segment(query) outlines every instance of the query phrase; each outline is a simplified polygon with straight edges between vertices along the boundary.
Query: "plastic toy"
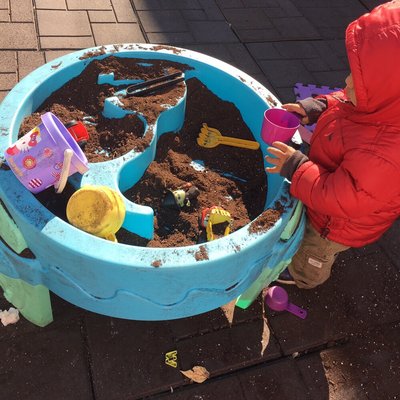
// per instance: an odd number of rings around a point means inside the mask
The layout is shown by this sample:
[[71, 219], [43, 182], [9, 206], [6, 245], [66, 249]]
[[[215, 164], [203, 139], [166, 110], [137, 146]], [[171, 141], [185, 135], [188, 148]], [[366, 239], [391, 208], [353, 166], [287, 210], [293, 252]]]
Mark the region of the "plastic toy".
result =
[[89, 134], [85, 126], [82, 122], [74, 120], [72, 120], [65, 124], [65, 126], [69, 132], [79, 145], [82, 147], [86, 144], [89, 139]]
[[207, 208], [202, 211], [200, 222], [200, 225], [206, 229], [207, 236], [207, 240], [210, 241], [214, 240], [213, 226], [220, 224], [225, 223], [226, 225], [224, 232], [224, 236], [227, 236], [230, 232], [230, 228], [232, 223], [232, 219], [230, 213], [222, 208], [217, 206], [212, 206], [214, 207]]
[[207, 123], [203, 123], [203, 124], [198, 137], [197, 142], [201, 147], [209, 148], [213, 148], [221, 144], [248, 149], [255, 150], [259, 149], [259, 142], [253, 141], [223, 136], [217, 129], [208, 127]]
[[185, 206], [189, 207], [191, 203], [190, 200], [196, 199], [200, 192], [198, 187], [190, 185], [186, 191], [182, 188], [174, 191], [170, 190], [167, 193], [162, 205], [165, 207], [173, 208], [179, 210]]
[[265, 299], [265, 302], [272, 310], [277, 311], [287, 311], [295, 315], [300, 318], [305, 319], [307, 316], [307, 311], [289, 302], [288, 295], [285, 289], [279, 286], [273, 286], [268, 289]]

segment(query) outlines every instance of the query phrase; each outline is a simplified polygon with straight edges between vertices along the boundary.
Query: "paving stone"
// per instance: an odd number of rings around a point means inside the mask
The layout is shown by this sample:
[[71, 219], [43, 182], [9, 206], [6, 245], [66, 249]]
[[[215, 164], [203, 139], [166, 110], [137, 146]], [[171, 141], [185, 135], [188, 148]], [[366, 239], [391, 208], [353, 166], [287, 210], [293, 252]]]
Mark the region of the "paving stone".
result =
[[191, 34], [186, 32], [164, 32], [162, 33], [147, 33], [149, 43], [162, 44], [169, 44], [174, 45], [180, 47], [187, 47], [187, 44], [193, 43], [196, 41]]
[[144, 43], [145, 40], [138, 24], [101, 24], [92, 24], [93, 33], [96, 45], [114, 44], [125, 43]]
[[7, 49], [18, 49], [22, 50], [27, 49], [37, 49], [36, 34], [35, 29], [33, 23], [0, 23], [0, 49], [4, 50]]
[[137, 22], [137, 19], [133, 11], [132, 6], [129, 0], [111, 0], [118, 23], [119, 22]]
[[[86, 323], [88, 345], [91, 356], [91, 364], [94, 393], [97, 400], [113, 400], [133, 398], [137, 399], [155, 392], [169, 391], [171, 386], [175, 387], [183, 384], [186, 380], [179, 371], [179, 367], [175, 368], [165, 364], [166, 353], [177, 349], [170, 331], [168, 322], [145, 322], [116, 319], [92, 314], [87, 316]], [[111, 386], [109, 382], [117, 382]], [[178, 352], [178, 363], [180, 356]]]
[[14, 0], [10, 2], [11, 8], [11, 21], [16, 22], [32, 22], [33, 20], [32, 5], [32, 1], [30, 0]]
[[262, 72], [261, 71], [260, 68], [251, 56], [244, 45], [240, 43], [235, 43], [231, 44], [227, 44], [225, 45], [228, 49], [232, 57], [232, 65], [245, 72], [250, 75]]
[[216, 0], [216, 2], [221, 9], [236, 8], [242, 8], [243, 6], [243, 2], [240, 0]]
[[1, 9], [0, 12], [0, 22], [9, 22], [10, 20], [9, 12], [10, 11]]
[[[385, 327], [379, 327], [375, 330], [364, 333], [363, 337], [352, 337], [350, 342], [341, 347], [337, 347], [322, 351], [320, 357], [326, 371], [326, 376], [332, 387], [332, 400], [341, 399], [396, 399], [400, 392], [400, 384], [398, 379], [400, 372], [399, 364], [400, 354], [399, 350], [400, 344], [400, 338], [399, 333], [400, 325], [398, 322]], [[386, 383], [382, 382], [382, 374], [386, 375], [388, 380]]]
[[94, 46], [94, 41], [91, 36], [81, 37], [56, 37], [58, 36], [51, 37], [47, 37], [43, 36], [45, 37], [40, 37], [41, 48], [45, 50], [48, 49], [58, 49], [62, 48], [69, 49], [82, 49]]
[[0, 351], [2, 355], [2, 361], [0, 365], [1, 387], [1, 395], [3, 399], [11, 399], [20, 400], [24, 399], [35, 400], [52, 399], [67, 400], [71, 399], [82, 400], [88, 400], [93, 399], [87, 362], [87, 356], [84, 344], [82, 340], [79, 324], [64, 324], [62, 328], [54, 330], [51, 326], [44, 328], [37, 328], [36, 333], [15, 336], [10, 340], [0, 341]]
[[344, 69], [340, 71], [314, 71], [313, 74], [314, 78], [315, 76], [314, 82], [318, 85], [326, 85], [330, 87], [344, 87], [345, 85], [345, 79], [349, 73], [349, 71]]
[[327, 379], [323, 363], [319, 352], [316, 352], [295, 358], [295, 364], [298, 369], [303, 380], [307, 388], [307, 393], [308, 397], [307, 400], [315, 400], [330, 399], [329, 395], [330, 391], [329, 383]]
[[112, 22], [116, 22], [116, 20], [115, 15], [113, 11], [88, 11], [89, 19], [91, 23], [101, 23]]
[[314, 39], [319, 39], [320, 35], [318, 32], [308, 20], [303, 17], [291, 17], [287, 18], [280, 18], [274, 19], [273, 23], [281, 35], [281, 40], [284, 39], [286, 40], [291, 39], [295, 40]]
[[244, 45], [240, 43], [228, 43], [224, 44], [197, 44], [186, 46], [191, 49], [211, 56], [230, 64], [243, 71], [250, 75], [261, 73], [261, 71], [257, 64], [249, 53]]
[[279, 42], [273, 43], [274, 47], [283, 58], [290, 59], [311, 59], [319, 57], [317, 52], [313, 45], [313, 41], [285, 41], [283, 42]]
[[133, 0], [133, 2], [134, 6], [137, 11], [152, 10], [160, 10], [161, 8], [161, 4], [160, 0]]
[[1, 103], [5, 97], [6, 97], [9, 92], [7, 91], [1, 91], [0, 89], [0, 105]]
[[[188, 338], [206, 334], [218, 330], [230, 328], [229, 322], [221, 308], [209, 312], [186, 318], [170, 321], [170, 329], [176, 339], [181, 340]], [[257, 299], [252, 305], [245, 310], [236, 307], [234, 313], [232, 324], [236, 325], [262, 318], [262, 311], [261, 302]]]
[[[276, 362], [263, 365], [235, 374], [239, 379], [247, 400], [279, 399], [292, 400], [310, 400], [308, 387], [304, 383], [294, 360], [288, 359], [284, 359]], [[320, 397], [320, 400], [328, 398]]]
[[281, 54], [277, 50], [274, 43], [267, 43], [263, 42], [265, 43], [250, 43], [246, 44], [246, 46], [253, 58], [257, 60], [261, 60], [280, 59], [282, 58]]
[[231, 24], [234, 29], [264, 29], [273, 28], [272, 24], [262, 9], [254, 8], [236, 8], [232, 9], [227, 9], [223, 11], [223, 13], [227, 21]]
[[313, 58], [315, 59], [305, 59], [302, 61], [304, 65], [308, 71], [313, 72], [329, 71], [329, 67], [324, 61], [324, 60], [317, 58]]
[[295, 83], [300, 82], [314, 82], [314, 77], [304, 66], [300, 60], [293, 60], [289, 61], [283, 60], [262, 60], [258, 62], [258, 63], [264, 73], [267, 77], [272, 82], [274, 86], [288, 87], [293, 87]]
[[7, 0], [0, 0], [0, 9], [8, 9], [9, 5], [9, 1]]
[[137, 11], [138, 10], [157, 10], [180, 9], [200, 9], [199, 0], [176, 0], [172, 1], [168, 0], [133, 0], [133, 3]]
[[50, 10], [38, 10], [37, 12], [39, 35], [42, 36], [89, 36], [92, 34], [88, 17], [86, 12], [80, 11], [68, 12], [70, 11]]
[[229, 376], [216, 379], [217, 380], [210, 379], [200, 384], [191, 384], [187, 386], [178, 388], [169, 393], [157, 398], [179, 400], [213, 400], [217, 399], [232, 400], [246, 400], [245, 394], [239, 380], [236, 376]]
[[205, 14], [204, 10], [182, 10], [181, 12], [184, 19], [188, 21], [199, 21], [206, 20], [208, 19], [206, 13]]
[[46, 62], [49, 62], [57, 58], [65, 55], [71, 53], [71, 50], [55, 50], [51, 51], [44, 51]]
[[[354, 259], [349, 262], [335, 262], [333, 269], [332, 276], [327, 282], [313, 290], [300, 290], [295, 287], [286, 287], [291, 302], [306, 309], [309, 313], [305, 321], [288, 313], [276, 313], [269, 311], [269, 322], [278, 341], [285, 354], [290, 354], [319, 346], [346, 337], [350, 337], [353, 333], [365, 331], [369, 327], [391, 323], [400, 320], [400, 294], [397, 288], [400, 281], [400, 275], [382, 251], [379, 255], [373, 254], [362, 258]], [[385, 282], [384, 289], [378, 292], [374, 289], [380, 281], [379, 287]], [[344, 281], [347, 285], [341, 285]]]
[[[331, 70], [348, 70], [348, 64], [343, 61], [343, 52], [345, 55], [344, 41], [338, 41], [334, 42], [330, 41], [313, 41], [313, 46], [316, 50], [317, 54], [328, 64]], [[343, 49], [340, 51], [339, 49]]]
[[208, 20], [215, 20], [213, 21], [220, 20], [224, 20], [225, 18], [223, 14], [216, 4], [215, 0], [199, 0], [199, 2], [203, 10], [207, 16]]
[[294, 102], [296, 99], [293, 92], [293, 88], [291, 87], [276, 87], [275, 89], [277, 93], [277, 97], [280, 101], [283, 104], [287, 103]]
[[3, 90], [8, 90], [12, 89], [15, 84], [17, 83], [16, 80], [16, 74], [14, 73], [1, 73], [0, 76], [0, 90], [5, 91]]
[[66, 10], [66, 4], [65, 0], [35, 0], [36, 9], [55, 9]]
[[112, 10], [112, 6], [110, 0], [92, 0], [88, 2], [85, 2], [81, 0], [66, 0], [67, 4], [69, 10]]
[[290, 0], [280, 0], [279, 3], [280, 8], [284, 11], [285, 16], [292, 17], [297, 17], [302, 16], [302, 14], [299, 10], [297, 6], [298, 3]]
[[0, 51], [0, 60], [1, 58], [0, 67], [0, 73], [9, 72], [15, 72], [17, 64], [16, 63], [16, 53], [13, 51]]
[[400, 234], [400, 219], [398, 219], [387, 232], [383, 236], [378, 243], [380, 247], [384, 250], [385, 254], [389, 257], [392, 262], [397, 268], [400, 272], [400, 244], [399, 240]]
[[145, 31], [148, 33], [163, 32], [185, 32], [189, 31], [187, 22], [184, 19], [180, 11], [174, 10], [161, 10], [159, 11], [139, 11], [138, 15], [143, 26]]
[[275, 27], [268, 29], [236, 29], [235, 31], [241, 42], [246, 43], [256, 42], [271, 41], [280, 40], [281, 36], [277, 29]]
[[190, 30], [195, 38], [197, 42], [210, 43], [234, 43], [239, 42], [237, 38], [226, 22], [218, 21], [193, 21], [190, 25]]
[[207, 333], [180, 341], [176, 344], [180, 365], [180, 369], [187, 370], [196, 365], [205, 367], [213, 377], [221, 375], [233, 370], [239, 370], [265, 361], [279, 358], [281, 355], [280, 351], [272, 334], [263, 355], [261, 342], [262, 338], [264, 325], [263, 320], [258, 320]]
[[18, 51], [18, 75], [19, 81], [32, 71], [40, 66], [44, 64], [45, 61], [43, 52], [31, 51]]

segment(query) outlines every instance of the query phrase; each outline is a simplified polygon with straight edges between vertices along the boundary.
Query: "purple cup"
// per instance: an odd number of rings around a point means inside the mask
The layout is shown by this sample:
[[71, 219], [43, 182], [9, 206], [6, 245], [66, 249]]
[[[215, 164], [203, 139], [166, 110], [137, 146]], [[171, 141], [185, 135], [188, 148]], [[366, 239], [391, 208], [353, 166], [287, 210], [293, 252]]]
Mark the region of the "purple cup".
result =
[[277, 108], [272, 108], [264, 111], [264, 116], [261, 133], [261, 136], [264, 142], [271, 146], [274, 141], [280, 141], [284, 143], [288, 143], [296, 131], [299, 127], [300, 123], [300, 119], [294, 114], [287, 111], [283, 109]]
[[[6, 160], [9, 166], [21, 183], [29, 190], [34, 193], [38, 193], [53, 185], [57, 186], [64, 171], [69, 176], [77, 172], [84, 174], [88, 169], [88, 160], [80, 147], [59, 119], [52, 112], [48, 112], [41, 116], [42, 123], [37, 126], [27, 133], [6, 150], [5, 155]], [[63, 167], [65, 151], [67, 150], [72, 153], [69, 170], [67, 172]]]
[[307, 316], [307, 311], [290, 302], [289, 301], [288, 295], [285, 289], [279, 286], [271, 286], [267, 291], [265, 298], [265, 302], [269, 308], [275, 311], [287, 311], [295, 315], [300, 318], [305, 319]]

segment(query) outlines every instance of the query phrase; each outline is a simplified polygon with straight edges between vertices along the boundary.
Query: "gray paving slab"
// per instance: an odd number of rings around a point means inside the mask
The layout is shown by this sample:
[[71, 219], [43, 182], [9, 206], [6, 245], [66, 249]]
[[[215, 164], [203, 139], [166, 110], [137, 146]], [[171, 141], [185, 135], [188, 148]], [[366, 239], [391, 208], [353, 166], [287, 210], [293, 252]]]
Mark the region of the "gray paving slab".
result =
[[[246, 400], [282, 399], [289, 400], [310, 400], [310, 390], [305, 384], [294, 360], [288, 358], [247, 370], [237, 374], [239, 380], [245, 393]], [[319, 399], [326, 399], [326, 391], [321, 391]]]
[[116, 22], [116, 18], [114, 12], [112, 11], [99, 11], [97, 10], [95, 11], [91, 10], [93, 11], [88, 11], [89, 19], [91, 23], [114, 22]]
[[11, 20], [13, 22], [33, 22], [33, 18], [32, 1], [30, 0], [14, 0], [10, 2]]
[[12, 73], [1, 73], [0, 76], [0, 90], [4, 91], [9, 90], [11, 90], [13, 87], [17, 82], [17, 78], [15, 73], [14, 72]]
[[[362, 331], [381, 324], [389, 324], [400, 320], [400, 294], [397, 289], [400, 279], [400, 274], [383, 252], [349, 260], [339, 259], [334, 266], [332, 276], [325, 284], [313, 290], [307, 291], [300, 291], [292, 287], [287, 288], [290, 297], [292, 302], [308, 310], [308, 315], [306, 319], [302, 320], [288, 313], [277, 313], [269, 312], [273, 317], [268, 319], [285, 354], [290, 354], [319, 346], [337, 340], [348, 337], [353, 333]], [[376, 282], [385, 282], [384, 290], [376, 290]]]
[[95, 315], [88, 315], [86, 319], [86, 326], [89, 350], [91, 355], [91, 367], [94, 391], [96, 400], [103, 400], [134, 399], [159, 392], [168, 391], [173, 387], [182, 385], [186, 380], [180, 372], [178, 368], [173, 368], [165, 363], [166, 353], [175, 350], [176, 346], [170, 331], [168, 322], [143, 322], [109, 318]]
[[190, 25], [190, 30], [198, 43], [237, 43], [238, 39], [232, 31], [229, 26], [225, 21], [193, 21]]
[[86, 12], [82, 11], [76, 11], [72, 12], [59, 10], [37, 10], [39, 36], [89, 36], [92, 34], [88, 17]]
[[20, 80], [32, 71], [45, 63], [44, 52], [30, 51], [17, 51], [18, 63], [18, 80]]
[[156, 10], [152, 11], [138, 11], [138, 15], [145, 31], [149, 33], [166, 32], [188, 32], [189, 28], [187, 23], [183, 17], [182, 13], [178, 10]]
[[[398, 377], [400, 372], [398, 361], [400, 357], [399, 347], [400, 343], [399, 331], [400, 323], [393, 323], [383, 329], [379, 327], [369, 332], [361, 338], [355, 338], [343, 346], [328, 349], [321, 352], [320, 356], [326, 372], [326, 377], [331, 387], [329, 400], [353, 399], [361, 400], [374, 399], [397, 399], [400, 392], [400, 384]], [[387, 382], [382, 382], [380, 377], [383, 372], [387, 377]]]
[[92, 36], [51, 36], [47, 37], [43, 36], [39, 38], [40, 44], [42, 50], [55, 49], [72, 49], [70, 50], [79, 49], [83, 49], [95, 46], [95, 42]]
[[[72, 399], [81, 400], [93, 400], [85, 345], [82, 339], [80, 325], [65, 323], [60, 327], [37, 328], [29, 333], [20, 335], [16, 334], [0, 342], [0, 349], [2, 356], [0, 364], [1, 388], [1, 399], [23, 400], [27, 399], [34, 400], [53, 399], [68, 400]], [[4, 329], [12, 326], [0, 328]]]
[[400, 236], [400, 220], [398, 219], [393, 225], [390, 230], [387, 231], [382, 238], [378, 242], [379, 246], [384, 250], [385, 254], [389, 257], [391, 261], [396, 267], [399, 272], [400, 270], [400, 244], [399, 240]]
[[0, 73], [7, 73], [15, 72], [17, 68], [16, 52], [11, 50], [9, 51], [0, 51], [0, 57], [1, 61], [0, 66]]
[[0, 9], [0, 22], [9, 22], [10, 20], [9, 11], [5, 9]]
[[81, 0], [66, 0], [67, 5], [69, 10], [112, 10], [112, 6], [110, 0], [91, 0], [86, 2]]
[[168, 0], [133, 0], [133, 4], [137, 10], [157, 10], [180, 9], [201, 9], [199, 0], [176, 0], [172, 1]]
[[249, 321], [244, 324], [235, 325], [227, 328], [205, 333], [179, 341], [176, 345], [180, 362], [180, 368], [184, 370], [191, 369], [193, 366], [198, 365], [205, 367], [213, 377], [224, 374], [232, 370], [238, 370], [273, 359], [278, 359], [281, 355], [280, 350], [272, 334], [267, 347], [263, 352], [262, 345], [262, 341], [264, 325], [263, 319], [257, 321]]
[[37, 49], [37, 41], [35, 28], [33, 23], [6, 23], [0, 22], [0, 49], [4, 50], [9, 49], [17, 49], [21, 50], [30, 49]]
[[122, 23], [123, 22], [138, 22], [137, 18], [133, 10], [131, 5], [130, 0], [111, 0], [114, 11], [118, 22]]
[[142, 43], [146, 42], [140, 28], [138, 24], [131, 23], [127, 24], [106, 24], [101, 23], [97, 24], [92, 25], [93, 34], [96, 45], [112, 44], [125, 43]]
[[36, 9], [55, 9], [66, 10], [66, 1], [64, 0], [35, 0], [35, 5]]

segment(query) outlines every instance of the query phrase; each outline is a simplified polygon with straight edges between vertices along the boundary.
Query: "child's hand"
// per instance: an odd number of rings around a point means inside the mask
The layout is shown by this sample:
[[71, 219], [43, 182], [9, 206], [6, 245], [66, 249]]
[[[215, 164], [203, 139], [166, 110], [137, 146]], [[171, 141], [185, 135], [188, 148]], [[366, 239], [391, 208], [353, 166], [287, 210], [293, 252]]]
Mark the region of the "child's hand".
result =
[[277, 141], [272, 143], [273, 148], [268, 146], [267, 151], [275, 157], [266, 156], [265, 159], [267, 162], [274, 165], [274, 167], [266, 167], [266, 171], [270, 173], [280, 173], [282, 167], [285, 162], [296, 150], [292, 147], [289, 146], [284, 143]]
[[296, 113], [302, 116], [301, 122], [304, 126], [305, 125], [309, 123], [309, 119], [306, 115], [305, 111], [301, 105], [296, 103], [286, 103], [288, 104], [283, 104], [282, 107], [284, 109], [287, 111]]

